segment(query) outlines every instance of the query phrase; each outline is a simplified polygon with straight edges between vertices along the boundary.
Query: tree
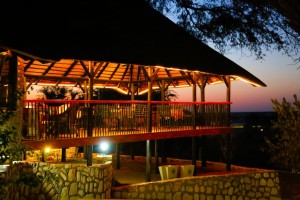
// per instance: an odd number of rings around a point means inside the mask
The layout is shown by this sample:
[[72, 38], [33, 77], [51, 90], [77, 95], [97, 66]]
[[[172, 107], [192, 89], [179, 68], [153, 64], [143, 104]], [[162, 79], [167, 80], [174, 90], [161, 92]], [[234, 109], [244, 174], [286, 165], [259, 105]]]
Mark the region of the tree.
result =
[[[22, 156], [25, 151], [25, 147], [22, 143], [22, 119], [23, 119], [21, 110], [20, 109], [18, 105], [17, 107], [12, 109], [4, 107], [0, 107], [0, 164], [6, 163], [8, 159], [10, 164], [14, 161], [21, 160]], [[17, 99], [20, 100], [24, 94], [24, 92], [17, 91], [16, 93], [17, 95]], [[22, 106], [21, 109], [23, 109]]]
[[165, 15], [171, 17], [179, 25], [196, 37], [206, 43], [212, 42], [217, 50], [223, 53], [232, 49], [240, 49], [242, 53], [245, 49], [255, 54], [258, 59], [263, 59], [265, 50], [270, 51], [281, 51], [285, 54], [293, 58], [295, 62], [299, 62], [298, 52], [300, 45], [300, 19], [299, 14], [300, 10], [300, 6], [297, 0], [289, 0], [285, 1], [275, 0], [208, 0], [204, 1], [194, 0], [145, 0], [156, 9]]
[[266, 137], [267, 149], [265, 149], [271, 156], [271, 161], [279, 166], [279, 167], [290, 170], [293, 172], [300, 172], [300, 153], [299, 155], [300, 147], [300, 101], [298, 100], [296, 95], [294, 95], [294, 103], [287, 102], [284, 97], [281, 103], [276, 100], [277, 99], [272, 99], [273, 107], [274, 111], [277, 113], [277, 119], [272, 121], [274, 129], [274, 135]]
[[23, 154], [25, 149], [24, 145], [22, 145], [21, 140], [21, 123], [20, 119], [22, 119], [22, 118], [19, 111], [13, 111], [2, 109], [0, 109], [0, 164], [4, 163], [7, 160], [9, 160], [11, 164], [13, 160], [21, 160]]

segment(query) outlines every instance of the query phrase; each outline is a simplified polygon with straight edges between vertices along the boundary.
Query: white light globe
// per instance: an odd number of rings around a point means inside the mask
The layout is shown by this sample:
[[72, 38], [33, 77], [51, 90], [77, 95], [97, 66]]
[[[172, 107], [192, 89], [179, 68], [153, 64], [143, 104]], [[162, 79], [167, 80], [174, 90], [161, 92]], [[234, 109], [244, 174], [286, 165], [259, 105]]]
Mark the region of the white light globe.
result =
[[101, 142], [100, 145], [100, 149], [104, 152], [108, 150], [109, 146], [110, 145], [106, 142]]

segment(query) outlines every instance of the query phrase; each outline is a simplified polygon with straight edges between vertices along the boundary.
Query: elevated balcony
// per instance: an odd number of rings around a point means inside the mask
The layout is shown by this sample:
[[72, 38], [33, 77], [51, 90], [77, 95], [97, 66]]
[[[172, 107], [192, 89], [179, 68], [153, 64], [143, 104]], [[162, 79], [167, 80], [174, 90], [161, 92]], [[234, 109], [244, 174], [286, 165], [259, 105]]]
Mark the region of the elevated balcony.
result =
[[150, 101], [122, 101], [100, 100], [25, 100], [23, 116], [24, 120], [23, 133], [23, 142], [27, 148], [41, 149], [48, 145], [54, 148], [66, 148], [72, 146], [94, 145], [104, 140], [114, 143], [123, 142], [130, 142], [148, 140], [198, 136], [205, 135], [226, 134], [231, 132], [229, 120], [230, 102], [172, 102]]

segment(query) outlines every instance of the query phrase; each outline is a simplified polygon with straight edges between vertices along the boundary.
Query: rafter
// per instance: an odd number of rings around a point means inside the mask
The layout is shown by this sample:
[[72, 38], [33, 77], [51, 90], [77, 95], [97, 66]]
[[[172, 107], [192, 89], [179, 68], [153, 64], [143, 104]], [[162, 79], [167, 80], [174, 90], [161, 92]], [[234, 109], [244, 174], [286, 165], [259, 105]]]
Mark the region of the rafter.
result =
[[34, 59], [32, 59], [25, 65], [24, 70], [25, 73], [34, 62]]
[[115, 74], [120, 66], [120, 64], [118, 64], [116, 68], [114, 70], [109, 78], [110, 81]]
[[102, 69], [100, 71], [97, 76], [95, 76], [97, 80], [99, 77], [100, 77], [105, 70], [109, 64], [109, 62], [106, 62]]
[[80, 60], [81, 65], [85, 72], [83, 72], [85, 73], [81, 76], [84, 77], [86, 76], [91, 77], [90, 72], [89, 74], [89, 69], [88, 68], [82, 60]]

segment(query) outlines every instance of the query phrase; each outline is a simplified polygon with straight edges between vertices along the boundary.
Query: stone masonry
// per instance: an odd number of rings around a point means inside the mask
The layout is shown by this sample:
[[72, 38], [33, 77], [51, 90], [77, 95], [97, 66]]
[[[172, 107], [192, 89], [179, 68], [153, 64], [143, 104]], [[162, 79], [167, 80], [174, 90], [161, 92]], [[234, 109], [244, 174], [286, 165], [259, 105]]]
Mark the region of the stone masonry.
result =
[[166, 199], [179, 200], [267, 200], [281, 200], [278, 172], [276, 171], [260, 169], [254, 169], [251, 171], [242, 170], [238, 173], [221, 175], [199, 176], [193, 176], [181, 178], [177, 178], [118, 187], [112, 187], [113, 168], [111, 163], [105, 164], [98, 164], [88, 167], [84, 164], [64, 164], [54, 163], [56, 164], [37, 162], [21, 162], [15, 164], [8, 168], [5, 174], [8, 177], [12, 177], [19, 172], [32, 172], [38, 176], [43, 178], [38, 186], [33, 187], [27, 182], [23, 185], [19, 186], [15, 185], [6, 187], [6, 199], [17, 199], [22, 200], [31, 199], [44, 200], [48, 199], [55, 200], [96, 199], [108, 199], [112, 198], [125, 199], [154, 199], [162, 200]]
[[205, 177], [197, 176], [172, 179], [160, 181], [137, 184], [115, 188], [112, 189], [112, 198], [133, 199], [143, 199], [162, 200], [166, 199], [175, 200], [255, 200], [280, 200], [281, 198], [278, 174], [276, 171], [262, 170], [261, 171], [240, 173], [238, 174], [233, 174], [214, 176], [203, 176]]
[[106, 198], [110, 198], [112, 178], [112, 163], [104, 164], [95, 164], [92, 166], [88, 167], [84, 164], [52, 164], [39, 162], [33, 163], [25, 162], [21, 162], [13, 165], [7, 169], [6, 176], [12, 177], [20, 172], [34, 172], [37, 176], [42, 177], [40, 184], [38, 186], [32, 187], [28, 185], [28, 181], [26, 181], [25, 185], [11, 187], [7, 187], [7, 199], [16, 199], [25, 200], [29, 199], [44, 200], [48, 199], [55, 200], [70, 200], [84, 198], [102, 199]]

